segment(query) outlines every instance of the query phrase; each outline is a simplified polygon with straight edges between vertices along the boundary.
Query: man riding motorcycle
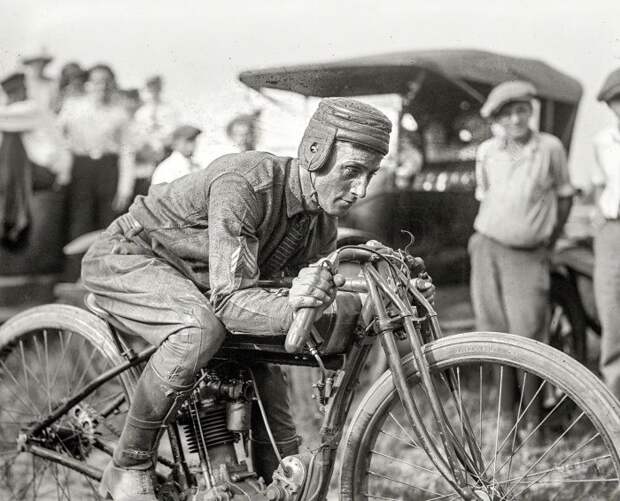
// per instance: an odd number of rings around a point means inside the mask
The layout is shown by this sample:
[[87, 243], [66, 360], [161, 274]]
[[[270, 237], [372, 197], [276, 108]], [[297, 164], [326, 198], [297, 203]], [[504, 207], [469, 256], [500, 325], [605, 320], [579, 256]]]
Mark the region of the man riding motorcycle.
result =
[[[159, 347], [146, 366], [138, 383], [113, 460], [105, 469], [100, 493], [118, 500], [156, 501], [153, 483], [153, 461], [161, 431], [192, 384], [195, 372], [206, 364], [220, 346], [227, 332], [273, 335], [286, 333], [298, 308], [315, 306], [320, 313], [330, 306], [343, 279], [321, 266], [302, 267], [330, 253], [336, 247], [337, 217], [346, 214], [354, 203], [366, 195], [366, 188], [388, 150], [391, 123], [383, 113], [354, 99], [331, 98], [322, 100], [303, 136], [296, 160], [256, 151], [222, 156], [204, 170], [152, 188], [148, 196], [137, 198], [127, 213], [114, 221], [84, 257], [82, 269], [83, 284], [96, 296], [97, 304], [124, 326]], [[277, 446], [284, 457], [298, 452], [298, 438], [290, 414], [285, 382], [278, 366], [253, 367]], [[264, 425], [257, 424], [254, 448], [258, 472], [268, 480], [277, 465]], [[257, 279], [297, 274], [288, 296], [256, 287]], [[430, 296], [434, 287], [428, 282], [420, 285]]]

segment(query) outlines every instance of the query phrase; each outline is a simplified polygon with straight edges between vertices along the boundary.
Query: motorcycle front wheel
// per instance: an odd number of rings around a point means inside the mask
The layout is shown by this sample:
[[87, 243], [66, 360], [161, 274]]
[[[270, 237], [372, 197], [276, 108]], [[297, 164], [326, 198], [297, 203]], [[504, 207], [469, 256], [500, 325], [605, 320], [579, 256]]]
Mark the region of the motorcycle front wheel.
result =
[[[425, 353], [438, 394], [444, 410], [452, 441], [461, 452], [449, 479], [442, 477], [422, 449], [404, 411], [390, 373], [386, 372], [367, 393], [354, 416], [345, 440], [340, 481], [340, 500], [447, 500], [461, 499], [449, 481], [459, 479], [473, 500], [609, 500], [616, 490], [620, 468], [620, 404], [592, 373], [569, 356], [541, 343], [513, 335], [493, 333], [468, 333], [444, 338], [425, 346]], [[402, 361], [410, 391], [431, 434], [441, 444], [437, 423], [433, 419], [428, 399], [412, 360], [410, 356]], [[557, 396], [550, 405], [545, 397], [550, 391]], [[446, 457], [444, 446], [438, 445], [441, 454]]]

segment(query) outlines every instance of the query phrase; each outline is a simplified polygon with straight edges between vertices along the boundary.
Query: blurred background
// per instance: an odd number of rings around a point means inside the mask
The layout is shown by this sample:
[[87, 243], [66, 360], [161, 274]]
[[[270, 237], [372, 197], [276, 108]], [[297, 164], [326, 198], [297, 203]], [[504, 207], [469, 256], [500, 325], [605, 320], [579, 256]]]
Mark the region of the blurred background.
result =
[[[20, 2], [0, 0], [4, 28], [0, 32], [0, 75], [15, 69], [21, 55], [45, 48], [54, 58], [48, 69], [49, 76], [55, 76], [66, 61], [77, 61], [86, 67], [99, 62], [107, 62], [115, 71], [122, 88], [140, 87], [148, 76], [159, 73], [165, 80], [165, 97], [181, 111], [184, 121], [198, 124], [204, 131], [199, 142], [196, 157], [201, 164], [231, 150], [224, 128], [235, 114], [270, 105], [267, 101], [238, 83], [238, 71], [274, 65], [319, 62], [384, 52], [428, 48], [474, 48], [540, 59], [580, 80], [585, 90], [578, 116], [571, 155], [571, 170], [576, 184], [584, 184], [587, 177], [584, 173], [593, 161], [590, 139], [595, 132], [611, 121], [611, 117], [594, 97], [607, 72], [620, 65], [620, 3], [613, 0], [578, 2], [551, 0], [544, 2], [529, 0], [498, 2], [479, 0], [430, 2], [418, 0], [375, 2], [367, 0], [331, 2], [324, 0], [310, 2], [266, 0], [259, 2], [227, 2], [135, 0], [131, 1], [107, 0], [49, 2], [42, 0], [24, 0]], [[277, 127], [271, 122], [268, 134], [286, 136], [278, 142], [294, 145], [303, 123], [294, 119], [295, 106], [291, 105], [282, 114]], [[288, 115], [292, 125], [283, 122]]]

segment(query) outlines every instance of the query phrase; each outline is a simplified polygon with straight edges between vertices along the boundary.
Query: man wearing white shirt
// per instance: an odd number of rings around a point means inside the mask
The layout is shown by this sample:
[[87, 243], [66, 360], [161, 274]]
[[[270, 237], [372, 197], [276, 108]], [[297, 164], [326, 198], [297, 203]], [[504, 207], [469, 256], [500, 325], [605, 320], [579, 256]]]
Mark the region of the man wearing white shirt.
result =
[[151, 184], [169, 183], [176, 179], [201, 169], [199, 165], [193, 162], [192, 157], [195, 151], [197, 137], [201, 134], [201, 130], [195, 127], [187, 125], [183, 125], [175, 129], [172, 135], [172, 143], [173, 151], [170, 156], [160, 163], [155, 170], [152, 177]]
[[19, 132], [29, 160], [34, 164], [47, 169], [56, 176], [55, 182], [60, 185], [69, 183], [71, 166], [71, 155], [64, 143], [61, 133], [51, 112], [41, 107], [40, 103], [26, 95], [25, 81], [22, 73], [14, 73], [3, 80], [2, 85], [6, 93], [11, 94], [10, 101], [0, 106], [0, 146], [2, 143], [3, 133]]
[[40, 189], [48, 189], [55, 184], [66, 184], [69, 179], [71, 158], [63, 143], [50, 112], [41, 102], [28, 96], [26, 88], [26, 81], [24, 73], [15, 73], [2, 80], [0, 84], [6, 95], [6, 104], [0, 107], [0, 242], [10, 246], [19, 245], [24, 242], [31, 223], [31, 204], [33, 191]]
[[170, 148], [171, 135], [179, 123], [178, 116], [176, 110], [162, 99], [163, 81], [160, 76], [154, 76], [147, 79], [145, 85], [140, 94], [143, 103], [137, 110], [133, 118], [131, 126], [131, 134], [134, 152], [134, 164], [136, 181], [135, 194], [146, 194], [155, 168], [165, 157]]
[[596, 164], [592, 174], [592, 183], [595, 188], [595, 198], [604, 221], [596, 234], [594, 244], [595, 259], [594, 268], [594, 279], [595, 297], [602, 328], [600, 368], [604, 381], [616, 397], [620, 398], [620, 67], [608, 76], [598, 95], [598, 100], [606, 103], [616, 118], [616, 124], [603, 130], [595, 137], [594, 144]]

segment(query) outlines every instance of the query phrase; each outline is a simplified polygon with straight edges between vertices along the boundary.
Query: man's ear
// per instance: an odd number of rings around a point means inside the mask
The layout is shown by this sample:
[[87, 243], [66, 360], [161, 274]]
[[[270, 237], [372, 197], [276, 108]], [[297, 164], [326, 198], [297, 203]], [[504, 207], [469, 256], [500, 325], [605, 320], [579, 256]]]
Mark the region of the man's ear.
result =
[[303, 167], [311, 172], [321, 168], [325, 163], [329, 157], [334, 145], [337, 131], [335, 127], [326, 126], [322, 124], [314, 127], [311, 120], [300, 145], [299, 154], [299, 159]]

